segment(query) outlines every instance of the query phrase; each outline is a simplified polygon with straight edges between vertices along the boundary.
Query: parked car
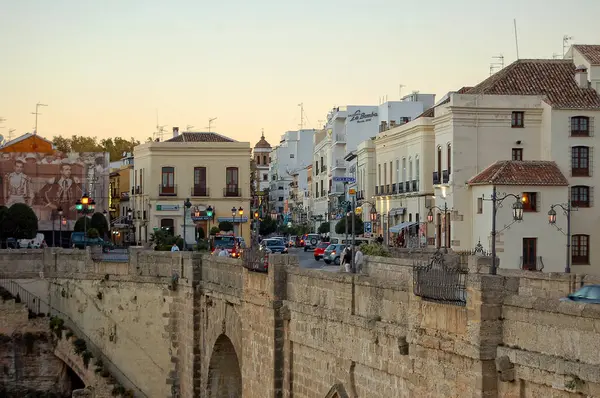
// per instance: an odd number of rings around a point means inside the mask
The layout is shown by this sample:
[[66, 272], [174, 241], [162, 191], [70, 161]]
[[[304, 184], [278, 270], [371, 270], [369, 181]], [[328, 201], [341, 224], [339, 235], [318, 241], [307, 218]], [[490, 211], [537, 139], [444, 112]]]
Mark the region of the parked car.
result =
[[318, 261], [323, 258], [325, 250], [330, 244], [327, 242], [320, 242], [314, 250], [314, 257], [316, 261]]
[[334, 263], [335, 265], [339, 265], [341, 261], [341, 254], [344, 249], [345, 245], [339, 244], [330, 244], [325, 250], [323, 255], [323, 259], [326, 264]]
[[317, 234], [308, 234], [305, 239], [304, 246], [304, 251], [313, 250], [315, 249], [320, 241], [320, 236]]
[[588, 285], [582, 287], [575, 292], [570, 294], [566, 297], [560, 299], [560, 301], [568, 301], [582, 303], [587, 303], [600, 304], [600, 285]]
[[260, 250], [263, 250], [268, 252], [269, 253], [276, 253], [287, 254], [288, 250], [285, 246], [281, 241], [280, 239], [274, 239], [270, 238], [268, 239], [263, 239], [263, 240], [260, 244]]
[[101, 246], [103, 252], [107, 252], [114, 248], [113, 244], [109, 241], [106, 241], [101, 238], [90, 238], [85, 236], [84, 232], [73, 232], [71, 235], [71, 246], [75, 248], [82, 249], [88, 246]]
[[285, 247], [289, 247], [289, 242], [286, 238], [279, 236], [275, 236], [268, 239], [275, 239], [280, 241]]

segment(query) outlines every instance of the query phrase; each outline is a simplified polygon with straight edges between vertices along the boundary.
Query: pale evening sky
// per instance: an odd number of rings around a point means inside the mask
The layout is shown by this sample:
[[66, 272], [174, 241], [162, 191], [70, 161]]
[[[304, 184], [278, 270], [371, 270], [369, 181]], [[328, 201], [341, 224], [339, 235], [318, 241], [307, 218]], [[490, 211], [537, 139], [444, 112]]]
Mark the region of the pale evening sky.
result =
[[418, 1], [377, 0], [366, 1], [310, 0], [240, 0], [218, 1], [192, 0], [54, 0], [0, 0], [0, 118], [5, 118], [0, 133], [5, 135], [14, 128], [13, 137], [33, 130], [35, 105], [38, 101], [50, 105], [40, 110], [38, 133], [45, 136], [81, 134], [103, 138], [113, 136], [147, 138], [155, 130], [157, 108], [161, 124], [180, 127], [195, 126], [194, 131], [206, 131], [208, 117], [217, 117], [214, 130], [238, 140], [256, 142], [263, 127], [268, 140], [274, 145], [284, 131], [296, 129], [300, 120], [299, 103], [303, 101], [310, 127], [318, 128], [331, 107], [349, 104], [375, 105], [384, 94], [391, 100], [399, 99], [399, 84], [404, 84], [403, 95], [415, 90], [441, 95], [465, 85], [472, 85], [487, 77], [492, 56], [503, 53], [506, 65], [516, 59], [513, 18], [517, 18], [520, 58], [551, 58], [554, 53], [562, 55], [562, 35], [573, 35], [575, 43], [600, 44], [600, 28], [596, 25], [600, 9], [599, 0], [575, 0], [567, 3], [554, 0], [440, 0]]

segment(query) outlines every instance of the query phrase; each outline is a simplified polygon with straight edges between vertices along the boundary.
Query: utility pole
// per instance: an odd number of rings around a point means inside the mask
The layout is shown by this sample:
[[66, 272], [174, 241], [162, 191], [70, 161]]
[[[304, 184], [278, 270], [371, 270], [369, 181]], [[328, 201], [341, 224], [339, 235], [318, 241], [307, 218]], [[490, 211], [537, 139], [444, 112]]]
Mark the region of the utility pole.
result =
[[38, 115], [42, 115], [39, 112], [39, 107], [44, 106], [44, 107], [48, 106], [48, 105], [38, 102], [36, 105], [36, 111], [31, 113], [35, 115], [35, 127], [34, 134], [37, 134], [38, 130]]
[[211, 132], [211, 130], [213, 122], [214, 121], [218, 118], [216, 117], [212, 118], [209, 118], [208, 123], [208, 127], [207, 125], [208, 132]]

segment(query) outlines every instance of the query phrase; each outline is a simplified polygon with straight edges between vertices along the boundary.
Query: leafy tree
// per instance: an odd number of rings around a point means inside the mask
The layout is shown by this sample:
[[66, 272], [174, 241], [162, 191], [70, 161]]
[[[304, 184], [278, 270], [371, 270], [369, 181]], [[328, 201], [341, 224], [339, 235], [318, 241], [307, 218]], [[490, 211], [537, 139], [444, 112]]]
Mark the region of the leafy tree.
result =
[[87, 232], [87, 237], [93, 239], [100, 237], [99, 236], [99, 231], [95, 228], [89, 228]]
[[210, 235], [215, 235], [219, 233], [220, 231], [219, 227], [215, 226], [213, 226], [210, 230]]
[[[335, 227], [335, 232], [338, 234], [345, 234], [346, 222], [350, 222], [348, 232], [350, 235], [352, 231], [351, 226], [352, 221], [351, 216], [346, 216], [341, 219], [337, 223]], [[363, 234], [364, 230], [363, 221], [358, 215], [354, 214], [354, 231], [355, 235]]]
[[[110, 230], [106, 217], [101, 212], [95, 212], [91, 218], [90, 227], [96, 229], [100, 237], [104, 237], [109, 234]], [[89, 229], [88, 234], [89, 236]]]
[[220, 231], [228, 232], [234, 230], [234, 226], [232, 222], [227, 221], [223, 221], [219, 223], [219, 227]]
[[134, 139], [133, 137], [129, 140], [124, 139], [120, 137], [113, 138], [103, 139], [99, 142], [104, 151], [110, 153], [110, 159], [113, 160], [121, 159], [124, 152], [133, 152], [133, 148], [138, 145], [140, 145], [139, 141]]
[[276, 231], [277, 227], [277, 221], [269, 217], [265, 217], [260, 223], [259, 230], [260, 235], [265, 236], [270, 234]]
[[123, 152], [132, 152], [134, 147], [140, 144], [140, 142], [132, 137], [129, 141], [120, 137], [103, 139], [98, 142], [97, 137], [89, 137], [73, 135], [69, 138], [60, 136], [55, 136], [52, 141], [57, 150], [65, 153], [74, 152], [108, 152], [112, 160], [121, 159]]
[[15, 203], [7, 210], [7, 222], [3, 223], [3, 228], [5, 223], [8, 231], [5, 230], [10, 236], [16, 239], [32, 239], [36, 236], [38, 229], [38, 219], [32, 208], [23, 203]]
[[81, 216], [76, 222], [74, 226], [74, 232], [86, 232], [86, 228], [87, 229], [91, 228], [91, 218], [86, 216]]
[[324, 222], [319, 225], [318, 230], [317, 232], [321, 234], [325, 234], [330, 232], [330, 223], [328, 222]]
[[183, 248], [183, 239], [179, 236], [176, 237], [171, 235], [166, 231], [159, 229], [152, 233], [150, 237], [150, 241], [155, 244], [155, 251], [167, 251], [171, 250], [173, 243], [176, 243], [180, 250]]

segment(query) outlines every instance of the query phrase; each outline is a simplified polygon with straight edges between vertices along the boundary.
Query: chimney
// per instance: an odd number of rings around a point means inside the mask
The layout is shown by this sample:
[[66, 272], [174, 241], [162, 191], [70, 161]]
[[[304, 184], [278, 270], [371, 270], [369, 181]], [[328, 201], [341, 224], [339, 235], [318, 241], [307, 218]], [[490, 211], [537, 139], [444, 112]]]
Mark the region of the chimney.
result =
[[575, 73], [575, 80], [579, 88], [587, 88], [589, 87], [588, 78], [587, 68], [585, 66], [581, 65], [576, 68]]
[[173, 127], [173, 138], [177, 137], [179, 134], [179, 128], [177, 127]]
[[380, 132], [383, 132], [387, 130], [387, 123], [386, 121], [382, 121], [380, 125]]
[[396, 125], [396, 121], [394, 120], [390, 120], [390, 128], [394, 128]]

